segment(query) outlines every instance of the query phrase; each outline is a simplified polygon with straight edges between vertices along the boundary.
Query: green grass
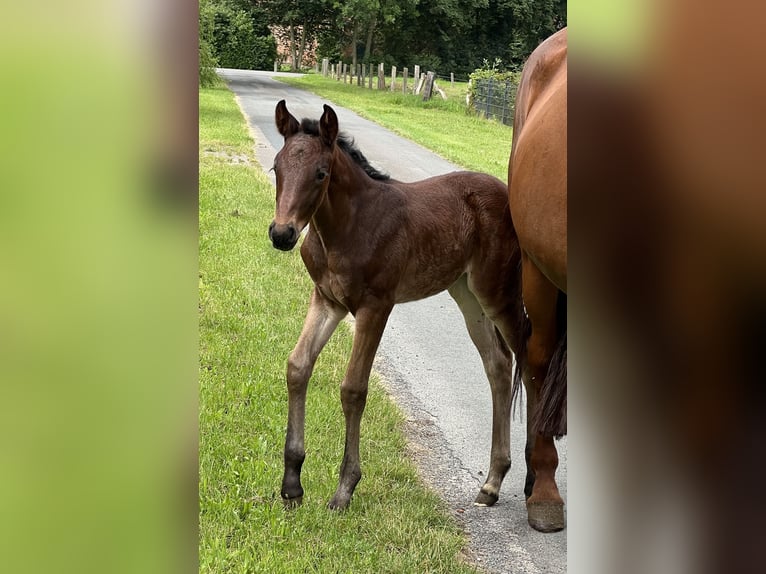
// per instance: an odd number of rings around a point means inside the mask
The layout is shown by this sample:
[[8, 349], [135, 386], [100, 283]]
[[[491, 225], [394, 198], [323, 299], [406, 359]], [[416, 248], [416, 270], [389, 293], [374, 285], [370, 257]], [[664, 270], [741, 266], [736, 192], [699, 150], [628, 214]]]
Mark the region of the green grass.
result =
[[407, 460], [401, 426], [404, 419], [376, 381], [372, 380], [367, 408], [363, 419], [361, 449], [363, 476], [349, 510], [338, 514], [325, 508], [336, 487], [344, 436], [339, 388], [353, 341], [349, 327], [342, 323], [319, 359], [310, 384], [307, 403], [306, 438], [307, 457], [303, 468], [304, 504], [297, 510], [285, 511], [279, 495], [287, 401], [285, 378], [287, 356], [298, 337], [312, 285], [297, 251], [285, 253], [272, 249], [266, 231], [273, 214], [274, 190], [253, 157], [253, 144], [231, 93], [223, 87], [200, 90], [200, 206], [199, 273], [200, 391], [199, 400], [200, 456], [200, 571], [204, 573], [336, 573], [476, 572], [459, 558], [465, 539], [435, 494], [420, 485], [413, 465]]
[[[302, 77], [276, 79], [313, 92], [330, 101], [347, 108], [435, 152], [446, 159], [466, 169], [488, 173], [507, 181], [507, 170], [512, 138], [512, 129], [498, 122], [486, 120], [475, 115], [467, 109], [465, 102], [466, 84], [457, 84], [453, 90], [446, 81], [441, 86], [451, 96], [445, 101], [437, 96], [426, 102], [419, 96], [387, 92], [383, 93], [330, 79], [316, 74], [308, 74]], [[317, 110], [318, 117], [322, 110]]]

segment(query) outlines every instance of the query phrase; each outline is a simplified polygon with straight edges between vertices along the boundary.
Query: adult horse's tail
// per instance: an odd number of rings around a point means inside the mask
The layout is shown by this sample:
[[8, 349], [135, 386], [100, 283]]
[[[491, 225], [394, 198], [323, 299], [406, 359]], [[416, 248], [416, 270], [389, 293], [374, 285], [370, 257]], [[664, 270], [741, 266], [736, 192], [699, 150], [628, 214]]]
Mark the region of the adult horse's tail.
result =
[[541, 388], [536, 410], [533, 416], [533, 427], [546, 436], [554, 436], [559, 438], [567, 433], [567, 322], [566, 318], [567, 308], [567, 295], [560, 291], [557, 303], [557, 326], [558, 340], [545, 378]]
[[[561, 437], [567, 433], [567, 298], [566, 294], [559, 292], [557, 303], [557, 326], [558, 340], [536, 402], [533, 411], [527, 414], [531, 417], [533, 431], [548, 436]], [[531, 333], [531, 323], [522, 305], [518, 321], [520, 337], [516, 357], [516, 366], [512, 391], [515, 401], [521, 387], [527, 360], [527, 342]]]

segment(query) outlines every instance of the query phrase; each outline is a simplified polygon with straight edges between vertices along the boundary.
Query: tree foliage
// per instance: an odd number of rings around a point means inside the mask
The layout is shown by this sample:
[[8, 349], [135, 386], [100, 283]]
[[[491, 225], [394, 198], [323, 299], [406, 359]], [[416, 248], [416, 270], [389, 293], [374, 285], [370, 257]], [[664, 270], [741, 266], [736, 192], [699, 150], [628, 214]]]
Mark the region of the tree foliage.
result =
[[[213, 55], [219, 66], [243, 69], [271, 69], [276, 58], [276, 41], [269, 29], [269, 19], [267, 13], [252, 2], [244, 0], [200, 0], [200, 12], [201, 24], [203, 9], [206, 14], [205, 18], [211, 20], [213, 24], [205, 24], [212, 29], [206, 32], [209, 36], [208, 42], [212, 49]], [[201, 39], [203, 32], [201, 27], [200, 32]]]
[[334, 15], [334, 9], [330, 0], [251, 0], [253, 4], [263, 11], [274, 33], [278, 35], [282, 41], [289, 45], [289, 62], [291, 69], [296, 70], [302, 68], [306, 47], [313, 42], [322, 29], [332, 23]]
[[[337, 23], [320, 36], [320, 55], [336, 59], [352, 60], [355, 53], [367, 61], [380, 61], [401, 66], [417, 64], [443, 74], [453, 72], [464, 76], [481, 65], [483, 61], [499, 58], [512, 70], [518, 70], [531, 52], [542, 40], [566, 24], [566, 0], [353, 0], [349, 2], [337, 2]], [[367, 50], [365, 34], [358, 31], [365, 30], [372, 35], [371, 50]], [[356, 27], [357, 37], [352, 36]]]
[[317, 56], [347, 62], [383, 62], [401, 67], [418, 65], [445, 75], [452, 72], [464, 77], [481, 66], [484, 60], [493, 61], [499, 57], [509, 70], [519, 70], [531, 51], [545, 38], [566, 24], [567, 0], [217, 0], [202, 0], [216, 7], [214, 54], [224, 66], [251, 67], [270, 67], [274, 52], [247, 38], [251, 34], [262, 39], [277, 33], [290, 45], [290, 64], [295, 69], [306, 65], [303, 55], [309, 45], [318, 41]]
[[218, 66], [218, 61], [214, 54], [213, 40], [214, 18], [214, 12], [213, 8], [208, 0], [200, 0], [199, 7], [199, 86], [208, 87], [215, 85], [219, 81], [214, 69]]

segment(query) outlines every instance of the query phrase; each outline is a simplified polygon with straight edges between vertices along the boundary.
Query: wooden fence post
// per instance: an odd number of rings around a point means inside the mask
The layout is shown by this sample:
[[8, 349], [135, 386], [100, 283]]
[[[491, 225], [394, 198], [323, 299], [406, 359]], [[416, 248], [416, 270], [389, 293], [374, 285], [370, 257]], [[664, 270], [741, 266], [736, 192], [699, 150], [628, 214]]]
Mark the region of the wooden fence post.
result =
[[384, 64], [380, 63], [378, 67], [378, 90], [385, 90], [385, 77]]
[[415, 65], [414, 70], [414, 83], [417, 85], [419, 82], [421, 74], [420, 71], [420, 67], [419, 65]]
[[416, 83], [415, 88], [413, 93], [418, 96], [421, 92], [425, 81], [425, 76], [421, 75], [419, 79]]
[[373, 84], [373, 64], [370, 64], [369, 70], [368, 83], [368, 88], [372, 90]]
[[324, 77], [327, 77], [329, 69], [329, 62], [328, 58], [323, 58], [322, 63], [322, 73]]
[[503, 102], [501, 122], [506, 125], [507, 115], [508, 111], [509, 91], [510, 84], [507, 80], [505, 83], [505, 90]]
[[407, 89], [408, 69], [409, 68], [405, 67], [403, 69], [403, 76], [402, 93], [406, 95]]
[[486, 119], [492, 117], [490, 110], [493, 94], [493, 90], [494, 84], [493, 78], [489, 78], [487, 94], [487, 102], [485, 114]]
[[391, 82], [390, 91], [394, 93], [396, 80], [397, 70], [396, 66], [392, 66], [391, 78]]
[[434, 76], [433, 86], [433, 90], [434, 90], [439, 93], [440, 97], [444, 100], [446, 101], [448, 98], [445, 92], [440, 88], [439, 87], [435, 77]]
[[451, 87], [454, 88], [454, 72], [453, 74], [451, 71], [450, 76]]
[[423, 91], [423, 101], [430, 100], [432, 93], [433, 86], [434, 80], [434, 72], [428, 70], [426, 77], [425, 85]]

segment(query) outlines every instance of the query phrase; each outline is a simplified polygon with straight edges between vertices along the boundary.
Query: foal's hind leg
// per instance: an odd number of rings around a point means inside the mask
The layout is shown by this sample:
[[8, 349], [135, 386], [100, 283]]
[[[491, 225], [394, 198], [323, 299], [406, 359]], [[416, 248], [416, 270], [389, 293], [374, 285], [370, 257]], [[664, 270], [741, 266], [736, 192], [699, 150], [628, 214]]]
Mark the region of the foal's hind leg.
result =
[[300, 480], [301, 467], [305, 457], [304, 442], [305, 411], [306, 391], [317, 357], [347, 311], [329, 301], [316, 288], [312, 294], [309, 307], [299, 339], [288, 360], [287, 376], [288, 398], [288, 420], [284, 454], [284, 473], [281, 492], [284, 503], [289, 506], [298, 505], [302, 502], [303, 490]]
[[475, 504], [481, 506], [491, 506], [497, 502], [502, 482], [511, 465], [510, 444], [510, 414], [512, 398], [512, 364], [510, 352], [494, 325], [488, 318], [474, 295], [468, 288], [467, 278], [464, 276], [449, 288], [450, 295], [455, 299], [463, 314], [470, 336], [480, 355], [491, 387], [493, 408], [492, 437], [490, 467], [486, 481], [475, 500]]
[[[522, 255], [522, 289], [524, 301], [531, 324], [531, 332], [527, 345], [527, 366], [524, 378], [532, 404], [540, 399], [540, 390], [547, 373], [557, 342], [557, 310], [558, 290], [544, 275], [527, 256]], [[528, 522], [534, 529], [546, 532], [551, 532], [563, 529], [565, 525], [564, 512], [564, 504], [555, 481], [555, 474], [558, 463], [558, 455], [552, 437], [536, 433], [530, 459], [531, 467], [534, 480], [531, 493], [527, 500]]]

